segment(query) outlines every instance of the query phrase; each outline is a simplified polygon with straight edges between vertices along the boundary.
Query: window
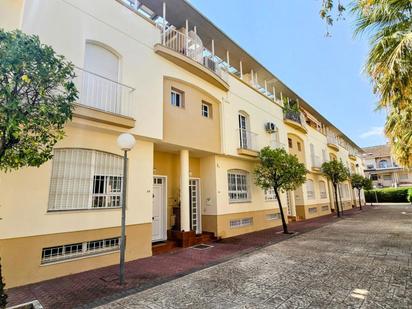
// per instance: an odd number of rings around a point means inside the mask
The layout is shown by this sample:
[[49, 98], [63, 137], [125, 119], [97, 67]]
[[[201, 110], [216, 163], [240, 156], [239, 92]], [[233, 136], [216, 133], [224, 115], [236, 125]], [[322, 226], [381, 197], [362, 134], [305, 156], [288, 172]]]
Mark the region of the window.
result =
[[383, 175], [383, 180], [388, 181], [392, 181], [392, 176], [390, 175]]
[[408, 173], [401, 173], [399, 177], [400, 180], [408, 180]]
[[238, 170], [232, 170], [228, 172], [228, 193], [230, 202], [236, 202], [247, 201], [250, 199], [249, 192], [248, 173], [244, 171]]
[[42, 249], [42, 253], [41, 264], [45, 264], [63, 260], [67, 260], [82, 256], [94, 255], [99, 253], [106, 252], [114, 251], [119, 249], [120, 239], [118, 237], [113, 238], [98, 240], [76, 243], [58, 246], [45, 248]]
[[371, 180], [376, 181], [378, 180], [378, 175], [376, 174], [371, 174]]
[[202, 102], [201, 111], [202, 116], [206, 118], [212, 118], [212, 105], [208, 103], [204, 102]]
[[308, 208], [308, 213], [316, 213], [317, 212], [317, 208], [315, 207], [310, 207], [312, 208]]
[[184, 106], [184, 93], [178, 89], [172, 88], [171, 93], [171, 105], [176, 107], [183, 108]]
[[277, 202], [277, 198], [275, 192], [273, 188], [272, 188], [265, 190], [265, 201], [273, 201]]
[[55, 149], [54, 153], [50, 189], [49, 195], [48, 210], [60, 210], [83, 209], [102, 208], [112, 208], [121, 206], [121, 201], [123, 182], [123, 161], [121, 157], [116, 155], [98, 151], [83, 149]]
[[326, 199], [327, 197], [326, 185], [324, 181], [319, 181], [319, 185], [320, 197], [322, 199]]
[[249, 130], [249, 118], [246, 114], [242, 113], [241, 112], [238, 116], [239, 133], [240, 141], [240, 148], [247, 149], [251, 149], [251, 138]]
[[268, 221], [281, 219], [281, 214], [279, 213], [270, 213], [272, 214], [267, 214], [266, 216], [266, 220], [268, 220]]
[[253, 218], [251, 217], [247, 218], [240, 219], [230, 220], [230, 228], [237, 228], [247, 226], [249, 226], [253, 224]]
[[315, 199], [314, 184], [313, 180], [308, 179], [306, 182], [307, 196], [308, 199]]
[[291, 138], [288, 138], [288, 144], [289, 148], [293, 148], [293, 143]]
[[329, 205], [324, 205], [322, 206], [321, 207], [321, 211], [329, 211]]
[[387, 168], [388, 167], [388, 163], [387, 160], [381, 160], [379, 163], [379, 168]]
[[301, 151], [301, 143], [299, 142], [297, 142], [297, 145], [298, 151]]

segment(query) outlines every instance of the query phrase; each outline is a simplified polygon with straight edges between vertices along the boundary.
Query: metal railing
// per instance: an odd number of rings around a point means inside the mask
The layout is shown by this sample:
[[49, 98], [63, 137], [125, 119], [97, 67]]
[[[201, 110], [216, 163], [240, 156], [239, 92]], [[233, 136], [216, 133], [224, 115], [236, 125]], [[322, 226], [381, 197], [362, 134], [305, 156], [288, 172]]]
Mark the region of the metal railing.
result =
[[185, 34], [170, 27], [165, 30], [161, 29], [161, 44], [166, 47], [186, 56], [190, 58], [199, 63], [214, 73], [222, 79], [227, 82], [227, 74], [222, 68], [219, 63], [208, 49], [205, 48], [199, 43]]
[[302, 125], [302, 120], [301, 113], [298, 111], [289, 110], [285, 110], [284, 113], [284, 118], [287, 119], [291, 120], [298, 123]]
[[251, 150], [255, 151], [259, 151], [259, 149], [257, 143], [257, 134], [244, 129], [237, 129], [239, 140], [239, 148]]
[[119, 82], [81, 68], [76, 67], [76, 76], [75, 83], [79, 91], [79, 102], [80, 104], [95, 108], [103, 111], [134, 118], [133, 107], [134, 94], [135, 90], [134, 88]]
[[271, 140], [269, 144], [271, 146], [269, 147], [276, 148], [281, 148], [286, 149], [285, 144], [282, 143], [277, 140]]
[[336, 136], [332, 135], [327, 135], [327, 143], [336, 145], [340, 145], [338, 143], [338, 140]]

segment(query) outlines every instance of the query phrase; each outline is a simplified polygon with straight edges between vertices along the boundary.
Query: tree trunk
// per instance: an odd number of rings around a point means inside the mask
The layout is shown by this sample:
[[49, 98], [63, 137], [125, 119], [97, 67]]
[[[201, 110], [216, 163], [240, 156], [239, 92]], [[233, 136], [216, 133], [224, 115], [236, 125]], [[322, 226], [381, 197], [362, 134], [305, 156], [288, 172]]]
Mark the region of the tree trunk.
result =
[[337, 217], [340, 217], [340, 211], [338, 202], [338, 198], [337, 185], [335, 184], [333, 184], [335, 196], [335, 204], [337, 213]]
[[287, 225], [283, 211], [283, 209], [281, 201], [277, 188], [274, 187], [274, 189], [279, 206], [282, 221], [283, 229], [283, 233], [285, 234], [289, 234]]
[[360, 210], [362, 210], [361, 195], [361, 189], [358, 189], [358, 193], [359, 201]]

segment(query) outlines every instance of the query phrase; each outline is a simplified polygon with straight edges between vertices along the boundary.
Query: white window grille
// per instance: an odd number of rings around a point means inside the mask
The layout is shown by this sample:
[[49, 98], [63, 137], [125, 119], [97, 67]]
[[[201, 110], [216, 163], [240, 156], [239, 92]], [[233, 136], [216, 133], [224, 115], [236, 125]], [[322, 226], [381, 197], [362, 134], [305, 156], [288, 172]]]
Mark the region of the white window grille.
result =
[[237, 228], [242, 227], [249, 226], [253, 224], [253, 218], [251, 217], [247, 218], [240, 219], [230, 220], [230, 228]]
[[319, 181], [319, 185], [320, 197], [321, 199], [325, 199], [327, 198], [326, 183], [323, 181]]
[[52, 247], [44, 248], [42, 249], [42, 253], [41, 264], [44, 264], [76, 258], [83, 256], [95, 255], [100, 253], [114, 251], [119, 249], [120, 240], [119, 237], [97, 240], [69, 244]]
[[277, 203], [277, 198], [275, 192], [273, 188], [269, 188], [264, 191], [265, 195], [265, 201], [276, 201]]
[[308, 199], [315, 199], [314, 184], [313, 180], [308, 179], [306, 182], [307, 196]]
[[183, 96], [184, 96], [183, 92], [176, 89], [172, 88], [171, 93], [171, 105], [176, 107], [183, 108], [184, 106]]
[[230, 202], [236, 202], [247, 201], [250, 199], [249, 188], [248, 173], [244, 171], [238, 170], [232, 170], [228, 172], [228, 193]]
[[279, 213], [271, 213], [266, 215], [266, 220], [270, 221], [274, 220], [278, 220], [281, 219], [281, 214]]
[[121, 207], [123, 183], [123, 161], [120, 156], [103, 152], [93, 150], [70, 148], [63, 149], [55, 149], [54, 153], [48, 207], [49, 211], [80, 209], [107, 208]]

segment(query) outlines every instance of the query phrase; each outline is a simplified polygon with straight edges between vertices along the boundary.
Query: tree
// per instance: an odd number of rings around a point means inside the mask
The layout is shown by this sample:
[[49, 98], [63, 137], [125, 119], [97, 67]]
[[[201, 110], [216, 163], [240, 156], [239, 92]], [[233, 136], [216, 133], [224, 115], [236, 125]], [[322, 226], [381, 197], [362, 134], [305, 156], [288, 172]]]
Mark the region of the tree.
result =
[[351, 176], [351, 182], [352, 188], [354, 188], [358, 190], [359, 205], [360, 209], [361, 210], [362, 210], [361, 195], [361, 190], [366, 188], [367, 184], [367, 183], [369, 180], [369, 179], [364, 177], [364, 176], [357, 174], [355, 174]]
[[5, 308], [7, 304], [7, 299], [8, 297], [4, 290], [5, 285], [3, 281], [1, 267], [1, 262], [0, 265], [0, 308]]
[[64, 135], [63, 128], [66, 122], [71, 119], [75, 101], [78, 93], [73, 82], [75, 76], [73, 65], [62, 56], [56, 54], [51, 47], [42, 44], [37, 36], [25, 34], [19, 31], [6, 32], [0, 28], [0, 170], [8, 171], [27, 166], [39, 166], [51, 158], [53, 147]]
[[[326, 177], [330, 180], [333, 186], [334, 190], [335, 200], [337, 213], [337, 217], [340, 217], [341, 215], [339, 207], [338, 198], [338, 184], [348, 179], [349, 173], [348, 169], [346, 168], [342, 162], [343, 161], [332, 160], [331, 161], [325, 162], [322, 164], [321, 169], [322, 173], [324, 173]], [[342, 212], [343, 214], [343, 210], [342, 208]]]
[[289, 234], [285, 218], [279, 193], [282, 192], [294, 190], [305, 182], [307, 171], [304, 164], [299, 162], [298, 158], [294, 155], [289, 154], [283, 149], [274, 149], [267, 146], [262, 149], [259, 153], [259, 163], [254, 172], [256, 185], [265, 190], [272, 188], [274, 191], [279, 205], [284, 233]]
[[[350, 0], [348, 5], [355, 16], [356, 22], [355, 34], [368, 34], [370, 39], [370, 50], [365, 67], [365, 71], [371, 79], [374, 91], [379, 97], [378, 108], [386, 108], [388, 112], [385, 128], [385, 132], [392, 145], [392, 151], [399, 164], [408, 167], [412, 167], [412, 57], [411, 49], [412, 41], [412, 2], [408, 0]], [[345, 9], [337, 0], [323, 0], [320, 15], [325, 21], [328, 26], [332, 25], [335, 15], [340, 16]]]

